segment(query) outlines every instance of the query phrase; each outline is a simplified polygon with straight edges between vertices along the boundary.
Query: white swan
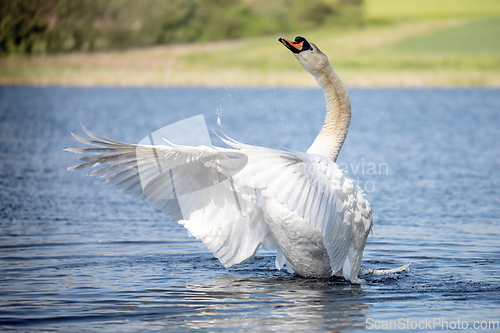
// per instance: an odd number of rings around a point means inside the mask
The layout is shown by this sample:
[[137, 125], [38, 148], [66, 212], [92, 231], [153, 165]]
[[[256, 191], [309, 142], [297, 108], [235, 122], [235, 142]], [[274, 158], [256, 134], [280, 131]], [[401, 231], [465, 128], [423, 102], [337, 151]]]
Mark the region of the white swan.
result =
[[74, 170], [89, 167], [97, 168], [89, 175], [101, 177], [130, 193], [154, 203], [173, 216], [184, 216], [180, 222], [197, 238], [202, 240], [207, 247], [224, 266], [228, 267], [251, 259], [260, 247], [276, 251], [276, 268], [281, 269], [285, 264], [301, 276], [323, 278], [338, 275], [354, 283], [358, 282], [361, 260], [367, 237], [373, 225], [372, 210], [361, 189], [334, 163], [343, 144], [349, 127], [351, 108], [347, 90], [323, 53], [315, 45], [298, 36], [293, 42], [280, 37], [280, 42], [291, 50], [300, 63], [314, 76], [324, 92], [327, 108], [324, 126], [307, 153], [278, 150], [243, 144], [228, 138], [223, 139], [231, 148], [201, 146], [153, 145], [124, 144], [101, 137], [84, 128], [90, 140], [71, 133], [79, 141], [99, 148], [68, 148], [67, 151], [85, 154], [81, 159], [84, 163], [67, 169]]

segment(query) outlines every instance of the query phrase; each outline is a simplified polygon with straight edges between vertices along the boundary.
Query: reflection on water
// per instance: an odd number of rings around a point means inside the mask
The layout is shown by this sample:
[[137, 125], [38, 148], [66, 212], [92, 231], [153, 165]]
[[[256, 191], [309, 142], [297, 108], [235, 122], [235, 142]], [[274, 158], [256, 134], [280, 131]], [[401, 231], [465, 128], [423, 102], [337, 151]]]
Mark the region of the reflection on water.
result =
[[[369, 323], [403, 319], [420, 320], [437, 318], [466, 321], [497, 320], [499, 314], [500, 270], [499, 236], [500, 196], [500, 103], [498, 90], [478, 89], [404, 90], [352, 90], [353, 118], [348, 138], [339, 158], [353, 178], [373, 187], [367, 196], [374, 209], [375, 226], [365, 249], [364, 268], [393, 268], [412, 261], [411, 272], [379, 277], [367, 276], [365, 284], [353, 285], [342, 281], [303, 279], [274, 268], [274, 255], [262, 251], [250, 262], [226, 269], [179, 225], [155, 209], [79, 173], [68, 173], [65, 168], [75, 164], [74, 156], [61, 150], [74, 144], [68, 132], [80, 133], [80, 120], [91, 130], [120, 141], [135, 142], [165, 125], [203, 113], [210, 129], [215, 129], [216, 110], [222, 110], [222, 122], [227, 134], [241, 141], [276, 148], [307, 149], [322, 123], [324, 104], [320, 90], [282, 89], [137, 89], [18, 88], [0, 87], [0, 328], [9, 330], [108, 331], [195, 330], [219, 331], [241, 328], [249, 330], [346, 331], [361, 329]], [[370, 165], [385, 167], [368, 173]]]
[[360, 299], [366, 294], [359, 285], [354, 285], [343, 282], [332, 282], [303, 279], [297, 277], [276, 275], [259, 277], [255, 275], [243, 276], [235, 276], [227, 274], [222, 276], [210, 279], [207, 283], [187, 285], [186, 288], [191, 296], [204, 305], [200, 319], [194, 319], [189, 323], [189, 328], [211, 328], [210, 322], [215, 318], [231, 313], [220, 328], [245, 327], [258, 327], [265, 330], [270, 329], [284, 331], [299, 329], [305, 331], [327, 330], [333, 328], [340, 330], [351, 329], [355, 327], [363, 327], [365, 323], [364, 312], [370, 306]]

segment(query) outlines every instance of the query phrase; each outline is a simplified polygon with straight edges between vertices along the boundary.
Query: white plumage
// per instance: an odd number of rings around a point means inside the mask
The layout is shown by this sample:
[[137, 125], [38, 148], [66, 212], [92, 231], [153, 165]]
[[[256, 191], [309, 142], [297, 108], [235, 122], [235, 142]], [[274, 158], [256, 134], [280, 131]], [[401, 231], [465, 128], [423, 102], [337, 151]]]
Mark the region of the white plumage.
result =
[[[153, 203], [175, 218], [182, 218], [179, 222], [187, 228], [193, 236], [201, 240], [226, 268], [250, 260], [262, 244], [265, 249], [276, 251], [276, 267], [280, 269], [286, 264], [299, 275], [307, 277], [327, 277], [338, 274], [353, 282], [357, 282], [364, 247], [373, 223], [371, 208], [362, 191], [335, 163], [336, 156], [324, 156], [317, 154], [277, 150], [240, 143], [227, 137], [222, 139], [230, 148], [202, 146], [152, 145], [138, 145], [116, 142], [97, 135], [84, 128], [90, 140], [73, 134], [78, 141], [98, 148], [67, 148], [71, 152], [85, 154], [81, 159], [83, 163], [68, 170], [74, 170], [90, 167], [95, 168], [90, 175], [102, 178], [129, 193]], [[340, 131], [345, 133], [339, 136], [342, 141], [335, 154], [343, 143], [347, 129], [336, 129], [343, 123], [326, 124], [316, 142], [325, 142], [325, 138]], [[304, 41], [298, 54], [320, 52], [315, 46]], [[328, 103], [328, 91], [324, 88], [328, 108], [342, 113], [342, 109]], [[287, 47], [299, 43], [280, 39]], [[334, 129], [329, 131], [324, 129], [328, 126]], [[334, 82], [333, 89], [338, 91]]]

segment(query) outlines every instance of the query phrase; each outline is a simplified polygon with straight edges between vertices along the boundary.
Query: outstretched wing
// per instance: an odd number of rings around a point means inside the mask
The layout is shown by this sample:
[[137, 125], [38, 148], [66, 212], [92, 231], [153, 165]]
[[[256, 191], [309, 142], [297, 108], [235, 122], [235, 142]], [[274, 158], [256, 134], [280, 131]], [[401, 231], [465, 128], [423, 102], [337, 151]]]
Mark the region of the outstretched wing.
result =
[[329, 256], [333, 274], [340, 272], [348, 279], [357, 279], [362, 253], [366, 243], [366, 239], [373, 223], [371, 216], [371, 208], [362, 191], [335, 163], [319, 155], [296, 152], [275, 150], [242, 144], [228, 138], [224, 142], [248, 156], [247, 166], [234, 176], [235, 180], [261, 191], [263, 197], [272, 197], [307, 221], [322, 233], [324, 245]]
[[68, 148], [64, 150], [85, 155], [80, 158], [82, 163], [67, 170], [75, 170], [89, 168], [95, 169], [89, 175], [103, 178], [104, 182], [113, 184], [128, 193], [151, 202], [184, 225], [194, 236], [202, 240], [211, 252], [227, 267], [237, 264], [252, 258], [269, 231], [262, 217], [262, 213], [256, 205], [256, 194], [254, 189], [234, 182], [232, 176], [246, 166], [247, 157], [236, 150], [202, 146], [194, 147], [169, 145], [138, 145], [121, 143], [99, 136], [83, 127], [89, 138], [84, 138], [72, 133], [73, 138], [94, 148]]

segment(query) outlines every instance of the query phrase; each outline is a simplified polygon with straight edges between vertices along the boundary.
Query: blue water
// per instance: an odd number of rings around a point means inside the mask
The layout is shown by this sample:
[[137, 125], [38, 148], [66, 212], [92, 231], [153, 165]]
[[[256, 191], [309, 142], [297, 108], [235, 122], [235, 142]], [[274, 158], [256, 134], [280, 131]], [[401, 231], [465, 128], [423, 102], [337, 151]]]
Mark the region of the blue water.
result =
[[[70, 137], [70, 130], [81, 135], [80, 121], [97, 133], [116, 140], [134, 143], [163, 126], [202, 113], [210, 130], [216, 129], [216, 114], [221, 114], [225, 133], [242, 142], [278, 148], [306, 150], [322, 124], [324, 105], [320, 89], [257, 89], [53, 88], [1, 87], [0, 92], [0, 329], [16, 331], [126, 331], [191, 330], [348, 331], [375, 328], [472, 330], [476, 328], [499, 330], [500, 304], [500, 89], [350, 89], [354, 113], [349, 134], [338, 161], [366, 192], [374, 210], [375, 225], [364, 252], [364, 268], [392, 268], [411, 262], [411, 271], [385, 276], [365, 276], [366, 283], [355, 285], [336, 280], [305, 279], [275, 269], [273, 254], [261, 251], [251, 262], [228, 269], [223, 268], [198, 240], [189, 237], [184, 229], [157, 209], [86, 176], [84, 172], [66, 172], [66, 168], [76, 164], [76, 156], [62, 149], [79, 145]], [[222, 144], [214, 135], [213, 144]]]

